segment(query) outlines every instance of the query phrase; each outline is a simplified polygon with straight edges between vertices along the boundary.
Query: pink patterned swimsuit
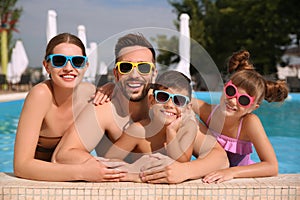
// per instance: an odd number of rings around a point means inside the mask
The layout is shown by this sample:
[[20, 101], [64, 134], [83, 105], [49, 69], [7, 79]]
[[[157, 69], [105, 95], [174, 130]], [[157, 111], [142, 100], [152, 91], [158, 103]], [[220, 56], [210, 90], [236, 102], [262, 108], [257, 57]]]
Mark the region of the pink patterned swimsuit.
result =
[[[249, 165], [255, 163], [255, 162], [251, 160], [250, 155], [253, 151], [252, 150], [252, 143], [248, 141], [239, 140], [240, 133], [243, 119], [240, 122], [238, 130], [237, 138], [232, 138], [221, 134], [209, 128], [209, 129], [217, 139], [217, 140], [222, 147], [223, 147], [227, 154], [230, 163], [230, 167], [237, 166], [242, 166]], [[209, 116], [206, 123], [207, 127], [210, 121], [211, 117], [215, 111], [219, 106], [218, 104], [213, 110]]]

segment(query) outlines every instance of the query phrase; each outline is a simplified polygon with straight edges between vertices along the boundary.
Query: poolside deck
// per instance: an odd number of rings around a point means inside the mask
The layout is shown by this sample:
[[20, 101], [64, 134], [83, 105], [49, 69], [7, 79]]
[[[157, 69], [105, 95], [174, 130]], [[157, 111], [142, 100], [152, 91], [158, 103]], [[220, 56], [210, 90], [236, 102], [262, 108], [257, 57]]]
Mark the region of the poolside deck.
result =
[[13, 101], [13, 100], [24, 99], [26, 96], [28, 92], [0, 92], [0, 102]]
[[114, 183], [69, 182], [54, 182], [34, 181], [17, 178], [11, 174], [2, 172], [0, 175], [0, 199], [4, 200], [19, 199], [72, 199], [114, 199], [118, 200], [123, 199], [181, 199], [206, 199], [215, 200], [220, 199], [224, 200], [247, 199], [284, 199], [295, 200], [300, 199], [300, 174], [282, 174], [276, 177], [264, 178], [258, 178], [236, 179], [218, 184], [205, 184], [200, 180], [189, 181], [179, 184], [167, 185], [169, 184], [157, 184], [135, 183], [126, 182]]

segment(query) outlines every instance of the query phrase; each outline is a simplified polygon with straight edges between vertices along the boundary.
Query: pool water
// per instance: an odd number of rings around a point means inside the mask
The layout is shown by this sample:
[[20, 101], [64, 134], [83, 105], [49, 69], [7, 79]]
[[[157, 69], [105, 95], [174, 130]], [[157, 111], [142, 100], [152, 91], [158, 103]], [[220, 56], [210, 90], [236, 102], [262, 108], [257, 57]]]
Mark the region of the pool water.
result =
[[[293, 95], [294, 99], [289, 99], [286, 103], [282, 104], [273, 104], [265, 103], [258, 109], [255, 112], [260, 118], [267, 134], [275, 150], [279, 164], [279, 169], [280, 173], [300, 173], [300, 123], [300, 98], [296, 99], [296, 95]], [[255, 157], [259, 161], [256, 153]], [[299, 93], [297, 97], [300, 97]]]
[[[300, 173], [300, 105], [300, 94], [293, 93], [283, 104], [264, 102], [259, 109], [254, 112], [260, 117], [260, 118], [268, 136], [275, 150], [279, 164], [279, 173]], [[13, 154], [14, 142], [18, 120], [23, 104], [23, 100], [17, 100], [19, 101], [4, 102], [0, 102], [0, 172], [13, 172]], [[216, 104], [219, 102], [220, 94], [219, 92], [195, 92], [195, 97], [200, 98], [210, 103]], [[254, 161], [260, 161], [255, 151], [251, 156]]]
[[16, 100], [18, 101], [2, 102], [0, 104], [0, 155], [1, 153], [0, 162], [0, 172], [12, 172], [13, 170], [13, 159], [14, 141], [17, 127], [18, 123], [18, 119], [23, 105], [24, 100]]

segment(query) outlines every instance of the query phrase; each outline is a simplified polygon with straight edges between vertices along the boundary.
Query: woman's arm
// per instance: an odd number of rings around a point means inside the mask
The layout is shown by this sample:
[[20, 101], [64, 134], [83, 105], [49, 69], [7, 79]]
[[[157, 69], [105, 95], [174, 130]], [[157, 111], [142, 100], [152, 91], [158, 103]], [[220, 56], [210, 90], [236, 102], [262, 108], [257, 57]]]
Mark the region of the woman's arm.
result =
[[46, 114], [49, 109], [51, 105], [52, 97], [51, 93], [49, 89], [45, 83], [41, 83], [34, 87], [32, 89], [28, 94], [24, 102], [24, 105], [20, 117], [15, 141], [14, 152], [14, 172], [16, 176], [24, 178], [39, 180], [60, 180], [75, 179], [75, 174], [68, 174], [69, 170], [69, 166], [60, 166], [58, 167], [49, 162], [42, 161], [34, 158], [42, 123]]
[[200, 99], [192, 98], [192, 109], [199, 117], [205, 124], [212, 110], [213, 105], [209, 104], [204, 101]]
[[[34, 158], [42, 123], [49, 108], [52, 104], [52, 96], [47, 84], [41, 83], [32, 88], [25, 100], [20, 118], [16, 136], [14, 154], [14, 172], [16, 176], [23, 178], [31, 179], [35, 180], [56, 181], [84, 180], [93, 181], [100, 181], [108, 177], [102, 175], [106, 173], [105, 168], [107, 168], [95, 159], [86, 159], [82, 162], [78, 164], [61, 164], [48, 162], [40, 160]], [[107, 176], [113, 180], [118, 180], [118, 176], [111, 175]], [[104, 171], [103, 174], [100, 170]]]

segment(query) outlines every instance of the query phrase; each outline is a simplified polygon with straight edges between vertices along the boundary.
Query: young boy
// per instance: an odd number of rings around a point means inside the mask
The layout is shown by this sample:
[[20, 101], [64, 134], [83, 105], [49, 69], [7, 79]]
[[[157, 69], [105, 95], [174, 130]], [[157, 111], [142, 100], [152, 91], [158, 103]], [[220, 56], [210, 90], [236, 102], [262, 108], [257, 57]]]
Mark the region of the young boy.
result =
[[124, 131], [122, 135], [114, 144], [105, 155], [106, 158], [123, 159], [131, 152], [133, 153], [134, 161], [136, 160], [145, 154], [157, 153], [158, 152], [168, 156], [177, 161], [182, 162], [188, 162], [191, 158], [193, 150], [193, 143], [198, 130], [198, 127], [192, 111], [192, 107], [190, 102], [191, 96], [191, 88], [189, 79], [181, 73], [176, 71], [167, 71], [158, 77], [155, 84], [152, 86], [153, 92], [149, 96], [149, 106], [150, 108], [148, 117], [137, 122], [132, 123]]

